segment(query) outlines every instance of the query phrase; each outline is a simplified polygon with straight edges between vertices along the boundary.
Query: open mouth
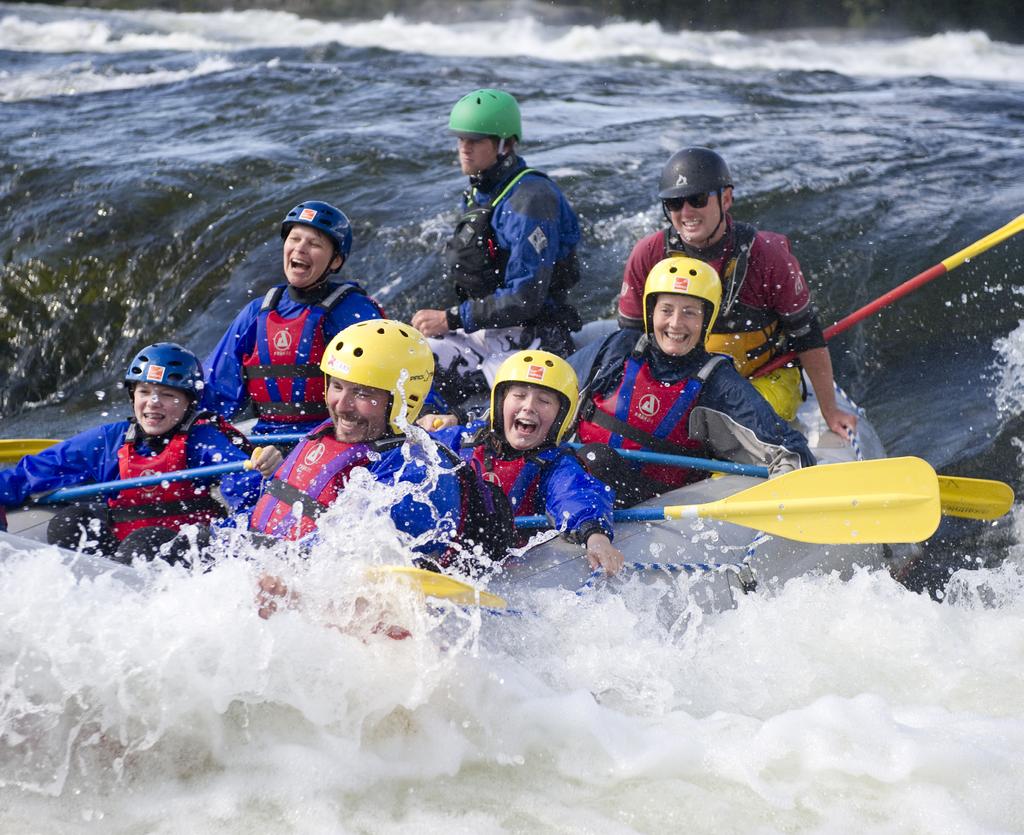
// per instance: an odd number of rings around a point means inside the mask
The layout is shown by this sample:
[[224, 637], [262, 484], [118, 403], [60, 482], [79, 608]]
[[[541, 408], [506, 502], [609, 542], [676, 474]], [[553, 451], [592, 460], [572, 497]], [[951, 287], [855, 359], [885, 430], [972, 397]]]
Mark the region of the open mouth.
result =
[[527, 417], [516, 417], [513, 422], [513, 429], [518, 433], [524, 435], [529, 436], [536, 432], [539, 426], [539, 422]]
[[354, 415], [337, 415], [336, 420], [337, 429], [342, 432], [348, 434], [363, 430], [368, 426], [368, 420]]

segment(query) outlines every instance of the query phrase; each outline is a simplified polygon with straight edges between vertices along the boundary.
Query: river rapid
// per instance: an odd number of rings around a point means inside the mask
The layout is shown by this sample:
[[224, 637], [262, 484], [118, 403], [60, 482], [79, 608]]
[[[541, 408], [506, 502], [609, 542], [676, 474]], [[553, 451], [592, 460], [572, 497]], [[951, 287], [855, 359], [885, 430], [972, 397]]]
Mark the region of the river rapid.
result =
[[[665, 622], [640, 586], [539, 595], [531, 615], [517, 618], [424, 607], [391, 589], [386, 603], [414, 636], [394, 642], [354, 619], [362, 564], [407, 559], [378, 527], [356, 521], [310, 563], [276, 565], [303, 589], [302, 606], [261, 622], [251, 605], [256, 565], [230, 561], [201, 576], [167, 569], [141, 590], [104, 578], [77, 584], [66, 566], [7, 555], [0, 565], [0, 832], [176, 832], [1018, 832], [1024, 828], [1024, 518], [1020, 505], [996, 524], [948, 519], [925, 548], [924, 568], [904, 586], [883, 574], [798, 578], [770, 595], [746, 596], [735, 611]], [[300, 199], [325, 199], [343, 208], [355, 224], [353, 254], [345, 267], [397, 318], [448, 302], [438, 255], [463, 185], [445, 119], [454, 100], [477, 86], [503, 86], [524, 108], [523, 156], [562, 184], [584, 226], [579, 305], [587, 321], [612, 314], [630, 246], [662, 222], [654, 196], [661, 164], [680, 146], [707, 143], [725, 154], [736, 178], [736, 218], [789, 235], [827, 325], [1008, 222], [1024, 210], [1024, 49], [976, 31], [881, 39], [834, 31], [675, 33], [652, 23], [558, 19], [525, 2], [487, 19], [391, 17], [325, 22], [260, 10], [199, 14], [103, 11], [0, 2], [0, 437], [60, 437], [127, 412], [116, 383], [133, 351], [152, 340], [176, 339], [204, 355], [243, 304], [280, 278], [279, 219]], [[941, 472], [1008, 481], [1019, 494], [1024, 480], [1024, 239], [997, 246], [834, 339], [836, 380], [865, 409], [891, 454], [923, 456]]]

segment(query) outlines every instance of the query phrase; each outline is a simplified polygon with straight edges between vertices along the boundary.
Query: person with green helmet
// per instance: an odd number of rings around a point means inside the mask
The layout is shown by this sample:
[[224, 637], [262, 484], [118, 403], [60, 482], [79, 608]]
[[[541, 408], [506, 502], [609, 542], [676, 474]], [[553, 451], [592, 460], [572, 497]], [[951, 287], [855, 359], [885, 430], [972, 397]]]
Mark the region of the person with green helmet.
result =
[[715, 150], [689, 146], [674, 153], [662, 169], [658, 195], [668, 227], [645, 237], [634, 246], [626, 265], [619, 301], [619, 321], [621, 328], [643, 328], [643, 291], [648, 274], [661, 259], [680, 254], [709, 263], [723, 279], [722, 311], [706, 345], [708, 351], [731, 355], [739, 372], [748, 379], [784, 420], [793, 420], [803, 397], [800, 367], [785, 367], [754, 378], [754, 373], [779, 353], [794, 350], [811, 383], [828, 428], [843, 438], [856, 428], [857, 417], [837, 407], [831, 359], [808, 285], [786, 237], [734, 220], [729, 212], [733, 202], [733, 177], [725, 160]]
[[520, 108], [515, 98], [503, 90], [480, 89], [463, 96], [450, 111], [449, 128], [457, 137], [459, 164], [469, 180], [461, 216], [445, 249], [444, 262], [459, 302], [448, 309], [420, 309], [410, 321], [427, 338], [437, 360], [436, 391], [453, 407], [473, 394], [489, 391], [496, 369], [506, 357], [518, 350], [542, 348], [563, 356], [573, 350], [571, 333], [581, 327], [581, 319], [569, 299], [569, 291], [579, 278], [576, 249], [581, 237], [578, 219], [563, 193], [545, 174], [529, 167], [516, 151], [522, 135]]

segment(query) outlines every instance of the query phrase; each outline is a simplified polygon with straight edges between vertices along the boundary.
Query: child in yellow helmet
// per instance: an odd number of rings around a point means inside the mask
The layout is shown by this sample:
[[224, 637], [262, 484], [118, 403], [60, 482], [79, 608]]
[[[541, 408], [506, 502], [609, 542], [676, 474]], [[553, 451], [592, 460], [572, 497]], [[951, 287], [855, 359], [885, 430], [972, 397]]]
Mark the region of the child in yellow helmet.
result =
[[517, 515], [544, 513], [569, 541], [584, 545], [591, 566], [604, 568], [610, 575], [623, 567], [623, 555], [612, 543], [613, 532], [611, 512], [614, 502], [614, 491], [584, 471], [575, 457], [558, 446], [571, 430], [579, 396], [576, 374], [563, 358], [539, 349], [514, 353], [498, 368], [491, 392], [490, 418], [456, 426], [455, 418], [427, 414], [419, 424], [434, 431], [434, 438], [457, 453], [486, 480], [501, 488]]

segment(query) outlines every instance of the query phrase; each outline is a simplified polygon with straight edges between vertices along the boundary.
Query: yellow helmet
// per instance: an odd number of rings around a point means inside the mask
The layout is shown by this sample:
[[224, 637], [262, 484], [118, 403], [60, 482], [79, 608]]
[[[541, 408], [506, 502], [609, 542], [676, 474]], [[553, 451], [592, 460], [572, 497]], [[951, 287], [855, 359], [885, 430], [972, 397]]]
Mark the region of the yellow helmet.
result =
[[500, 416], [500, 409], [504, 399], [504, 388], [513, 383], [522, 383], [549, 389], [560, 395], [561, 409], [553, 425], [555, 436], [548, 439], [558, 444], [568, 432], [575, 417], [579, 395], [577, 374], [564, 358], [543, 350], [527, 350], [517, 352], [504, 360], [497, 370], [491, 396], [490, 429], [503, 436], [503, 423]]
[[644, 297], [644, 328], [648, 337], [652, 337], [651, 328], [654, 298], [659, 294], [666, 293], [696, 297], [711, 305], [711, 315], [707, 315], [705, 305], [705, 321], [702, 333], [705, 339], [711, 330], [718, 315], [722, 294], [722, 286], [717, 271], [708, 264], [697, 259], [680, 256], [674, 256], [659, 261], [651, 270], [645, 282]]
[[336, 335], [327, 346], [320, 363], [321, 370], [328, 376], [388, 391], [392, 395], [388, 419], [390, 427], [396, 432], [402, 433], [397, 419], [405, 411], [405, 423], [412, 424], [418, 416], [431, 386], [434, 372], [434, 357], [425, 339], [419, 331], [407, 324], [393, 320], [377, 319], [360, 322], [349, 326]]

